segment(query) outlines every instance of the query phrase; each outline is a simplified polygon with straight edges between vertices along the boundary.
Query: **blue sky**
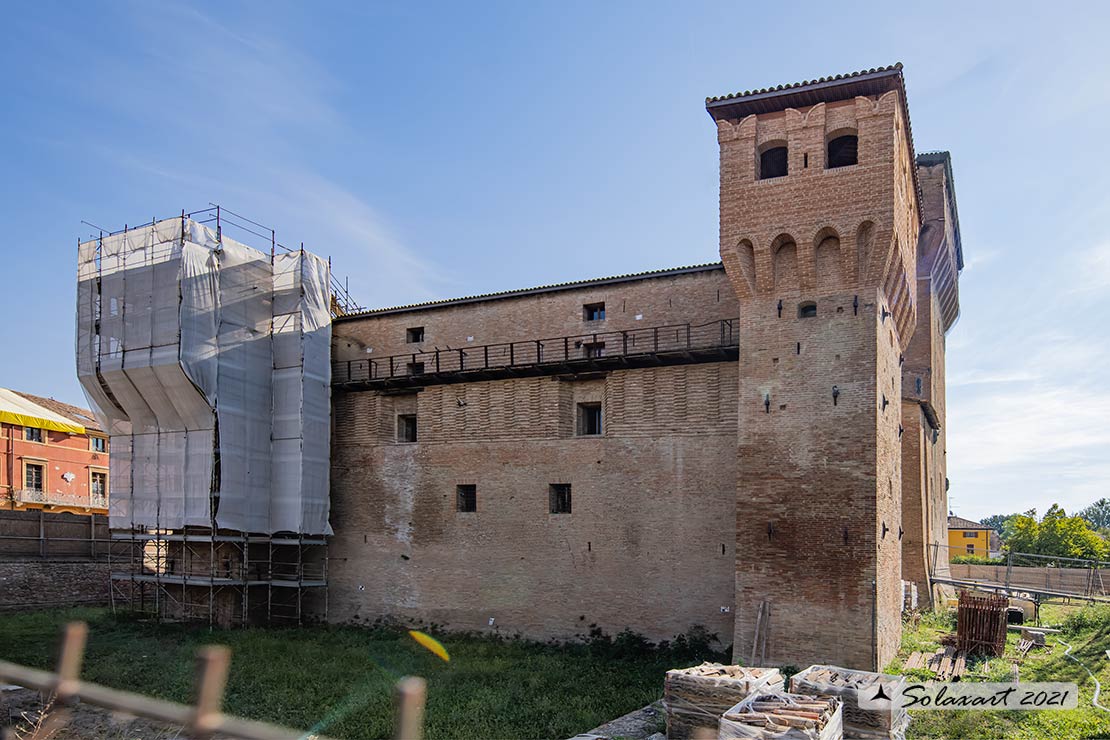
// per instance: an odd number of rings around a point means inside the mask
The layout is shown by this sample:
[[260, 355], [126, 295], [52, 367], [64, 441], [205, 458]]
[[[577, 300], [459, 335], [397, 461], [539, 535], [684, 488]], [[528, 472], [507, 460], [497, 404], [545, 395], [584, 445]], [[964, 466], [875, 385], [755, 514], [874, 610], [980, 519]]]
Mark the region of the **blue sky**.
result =
[[0, 49], [4, 115], [0, 116], [0, 226], [4, 235], [0, 385], [85, 404], [73, 370], [75, 244], [92, 232], [82, 219], [110, 229], [217, 202], [276, 228], [280, 239], [329, 255], [364, 304], [375, 306], [717, 260], [717, 158], [714, 128], [703, 107], [706, 96], [904, 62], [916, 146], [952, 151], [967, 265], [961, 281], [962, 317], [949, 337], [949, 464], [953, 510], [970, 518], [1062, 503], [1069, 511], [1110, 493], [1110, 172], [1110, 54], [1106, 49], [1110, 4], [710, 3], [74, 3], [28, 2], [6, 8], [6, 42]]

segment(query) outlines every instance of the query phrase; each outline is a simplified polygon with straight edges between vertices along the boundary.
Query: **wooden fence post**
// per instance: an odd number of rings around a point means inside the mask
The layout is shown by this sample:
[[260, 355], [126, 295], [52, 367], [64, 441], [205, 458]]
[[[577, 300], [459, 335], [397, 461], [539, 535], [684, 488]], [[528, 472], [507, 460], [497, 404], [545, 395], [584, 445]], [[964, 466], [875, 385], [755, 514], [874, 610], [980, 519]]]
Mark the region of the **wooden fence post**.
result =
[[197, 653], [196, 702], [194, 714], [189, 728], [191, 737], [202, 739], [210, 738], [217, 727], [221, 716], [222, 700], [226, 685], [230, 661], [230, 650], [224, 646], [204, 646]]

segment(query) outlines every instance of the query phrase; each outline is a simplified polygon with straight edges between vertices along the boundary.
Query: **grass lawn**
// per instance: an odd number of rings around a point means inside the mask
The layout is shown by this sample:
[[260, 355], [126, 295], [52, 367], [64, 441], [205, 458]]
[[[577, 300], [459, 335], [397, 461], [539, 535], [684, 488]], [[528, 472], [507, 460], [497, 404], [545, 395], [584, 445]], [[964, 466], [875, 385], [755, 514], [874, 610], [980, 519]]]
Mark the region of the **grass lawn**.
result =
[[[1064, 634], [1047, 636], [1050, 649], [1034, 649], [1023, 660], [1017, 657], [1018, 632], [1011, 630], [1004, 656], [969, 663], [965, 681], [1010, 681], [1012, 661], [1019, 660], [1020, 681], [1076, 682], [1080, 690], [1079, 708], [1072, 710], [1009, 711], [911, 711], [912, 720], [907, 738], [958, 738], [1000, 740], [1079, 740], [1110, 738], [1110, 714], [1091, 706], [1094, 683], [1081, 667], [1063, 655], [1066, 649], [1061, 640], [1073, 646], [1072, 654], [1095, 674], [1103, 687], [1099, 704], [1110, 707], [1110, 662], [1104, 652], [1110, 648], [1110, 607], [1090, 607], [1070, 609], [1063, 607], [1043, 607], [1042, 625], [1062, 626]], [[902, 673], [901, 666], [913, 651], [936, 651], [941, 636], [955, 632], [954, 614], [927, 614], [916, 628], [906, 628], [898, 659], [888, 667], [887, 672]], [[907, 678], [929, 681], [933, 676], [927, 670], [906, 671]]]
[[330, 627], [221, 630], [137, 622], [100, 610], [82, 609], [6, 615], [0, 618], [0, 659], [52, 670], [61, 626], [72, 619], [88, 621], [90, 632], [82, 678], [106, 685], [181, 702], [190, 701], [195, 651], [201, 645], [218, 643], [230, 646], [233, 653], [225, 710], [238, 715], [346, 738], [390, 738], [392, 731], [392, 686], [403, 675], [421, 675], [428, 680], [426, 723], [428, 738], [567, 738], [661, 698], [665, 670], [717, 658], [694, 645], [665, 650], [646, 649], [634, 639], [594, 639], [590, 644], [563, 646], [450, 635], [440, 637], [452, 658], [445, 664], [400, 630]]

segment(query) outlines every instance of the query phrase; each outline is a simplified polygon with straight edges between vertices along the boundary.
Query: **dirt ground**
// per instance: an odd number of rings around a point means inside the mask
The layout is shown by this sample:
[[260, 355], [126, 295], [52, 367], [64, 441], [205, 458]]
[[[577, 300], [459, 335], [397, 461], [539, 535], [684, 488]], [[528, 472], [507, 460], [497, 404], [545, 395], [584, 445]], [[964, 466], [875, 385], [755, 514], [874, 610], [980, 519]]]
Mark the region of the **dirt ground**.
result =
[[[184, 737], [183, 728], [170, 726], [88, 705], [79, 704], [71, 709], [69, 719], [65, 725], [50, 732], [44, 732], [44, 708], [43, 697], [36, 691], [21, 688], [0, 690], [0, 732], [13, 734], [0, 734], [5, 739], [32, 740], [170, 740]], [[46, 719], [54, 712], [52, 707], [46, 713]]]

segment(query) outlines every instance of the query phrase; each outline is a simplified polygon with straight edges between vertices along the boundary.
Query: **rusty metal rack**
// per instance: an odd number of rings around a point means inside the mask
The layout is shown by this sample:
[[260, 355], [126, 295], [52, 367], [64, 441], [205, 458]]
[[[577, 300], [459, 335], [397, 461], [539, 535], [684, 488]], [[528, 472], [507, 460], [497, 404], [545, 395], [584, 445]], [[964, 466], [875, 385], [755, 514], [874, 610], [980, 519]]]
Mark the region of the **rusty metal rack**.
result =
[[737, 319], [723, 319], [698, 325], [681, 324], [592, 333], [451, 349], [437, 349], [373, 359], [348, 360], [333, 363], [332, 386], [353, 389], [407, 387], [501, 378], [588, 372], [597, 370], [724, 361], [739, 357]]

